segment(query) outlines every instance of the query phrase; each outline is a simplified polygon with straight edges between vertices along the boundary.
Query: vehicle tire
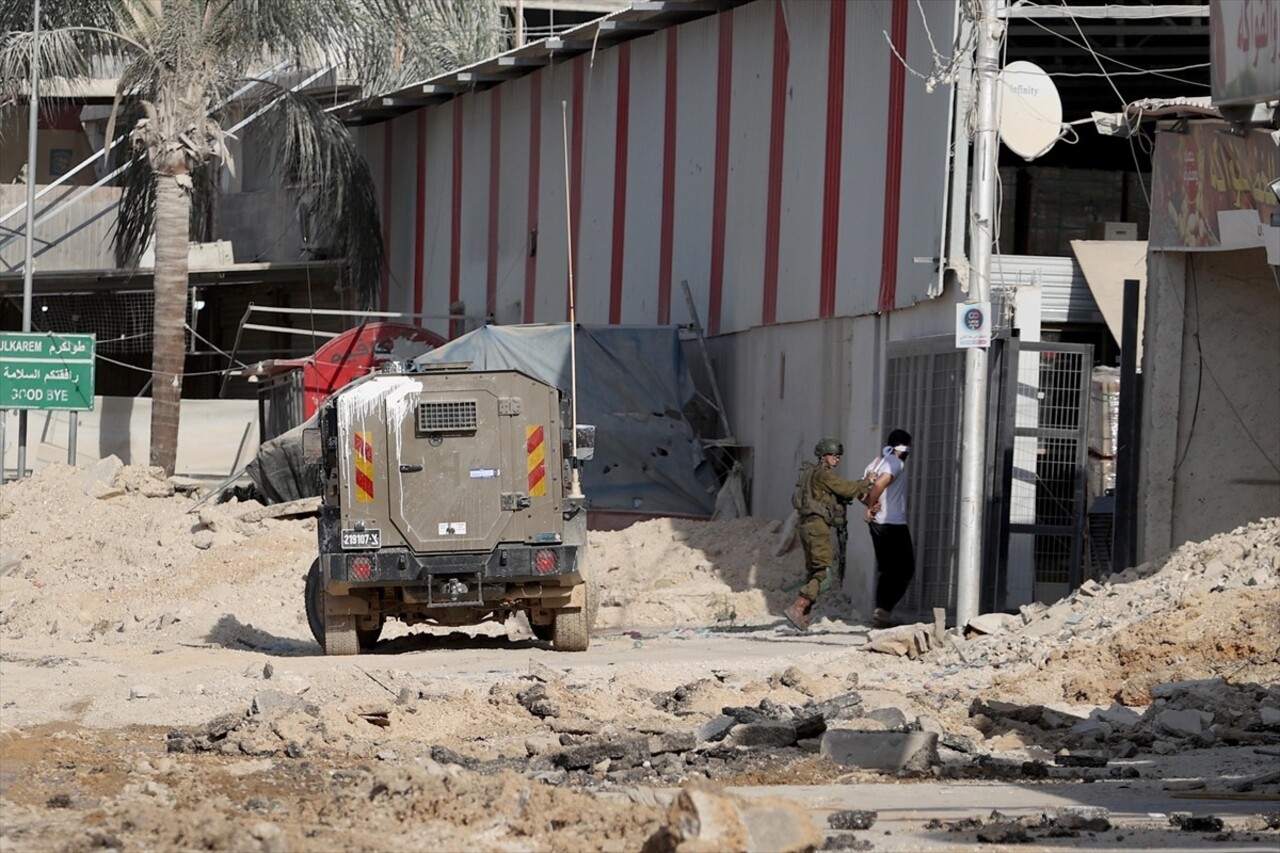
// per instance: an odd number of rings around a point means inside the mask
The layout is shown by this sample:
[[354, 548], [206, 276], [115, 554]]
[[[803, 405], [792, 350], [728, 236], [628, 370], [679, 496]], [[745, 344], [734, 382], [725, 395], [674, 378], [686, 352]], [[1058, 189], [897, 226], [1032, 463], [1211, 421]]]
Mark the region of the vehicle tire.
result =
[[324, 592], [320, 574], [320, 563], [318, 557], [307, 572], [305, 587], [305, 606], [308, 623], [314, 638], [323, 651], [325, 647], [324, 633]]
[[324, 643], [325, 654], [332, 656], [346, 656], [357, 655], [360, 649], [356, 625], [357, 617], [350, 615], [328, 615], [325, 620]]
[[560, 612], [555, 615], [551, 628], [553, 648], [558, 651], [585, 651], [589, 648], [591, 628], [594, 624], [599, 606], [599, 590], [584, 566], [580, 568], [586, 587], [586, 600], [583, 607], [574, 612]]

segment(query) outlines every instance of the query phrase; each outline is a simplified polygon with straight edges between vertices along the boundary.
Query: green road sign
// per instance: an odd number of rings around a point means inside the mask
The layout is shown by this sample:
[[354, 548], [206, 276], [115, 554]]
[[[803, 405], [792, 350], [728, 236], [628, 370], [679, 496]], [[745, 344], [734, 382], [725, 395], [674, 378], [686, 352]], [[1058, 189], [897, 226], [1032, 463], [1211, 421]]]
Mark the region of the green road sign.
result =
[[51, 333], [22, 333], [0, 332], [0, 409], [71, 410], [93, 410], [95, 340], [93, 335], [63, 335]]

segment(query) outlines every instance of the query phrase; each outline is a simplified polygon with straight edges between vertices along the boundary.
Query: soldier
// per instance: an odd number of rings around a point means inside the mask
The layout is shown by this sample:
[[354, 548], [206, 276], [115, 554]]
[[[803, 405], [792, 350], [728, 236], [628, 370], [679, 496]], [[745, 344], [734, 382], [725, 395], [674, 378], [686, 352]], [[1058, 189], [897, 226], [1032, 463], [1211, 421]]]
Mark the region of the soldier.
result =
[[[820, 593], [828, 588], [832, 580], [829, 576], [836, 559], [831, 536], [833, 529], [840, 535], [845, 532], [847, 503], [855, 499], [862, 499], [870, 491], [872, 484], [869, 480], [845, 480], [833, 472], [843, 454], [843, 445], [838, 439], [827, 437], [818, 441], [813, 451], [819, 463], [805, 462], [800, 469], [792, 502], [800, 517], [798, 531], [805, 555], [806, 579], [795, 601], [784, 610], [785, 617], [801, 632], [809, 627], [811, 610]], [[841, 546], [839, 557], [842, 565], [845, 554]]]

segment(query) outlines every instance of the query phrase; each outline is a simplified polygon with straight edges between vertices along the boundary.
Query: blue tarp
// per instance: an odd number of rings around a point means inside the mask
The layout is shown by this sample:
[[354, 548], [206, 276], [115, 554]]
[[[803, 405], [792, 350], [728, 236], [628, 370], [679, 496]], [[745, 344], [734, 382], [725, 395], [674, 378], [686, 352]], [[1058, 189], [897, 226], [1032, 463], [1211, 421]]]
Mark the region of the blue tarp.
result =
[[[577, 423], [596, 425], [596, 454], [582, 469], [581, 482], [589, 509], [660, 515], [711, 516], [719, 484], [696, 433], [685, 415], [697, 396], [676, 326], [578, 326], [576, 340], [577, 388]], [[473, 370], [515, 369], [570, 392], [572, 383], [569, 325], [486, 325], [418, 357], [417, 363], [469, 362]]]

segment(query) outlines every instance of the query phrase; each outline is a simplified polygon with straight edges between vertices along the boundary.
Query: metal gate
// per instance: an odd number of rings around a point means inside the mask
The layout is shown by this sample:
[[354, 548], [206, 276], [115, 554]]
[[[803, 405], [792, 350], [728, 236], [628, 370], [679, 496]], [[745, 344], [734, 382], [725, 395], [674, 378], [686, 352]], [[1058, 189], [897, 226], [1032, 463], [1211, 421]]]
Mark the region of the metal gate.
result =
[[1084, 576], [1083, 551], [1087, 515], [1086, 496], [1087, 433], [1093, 348], [1088, 345], [1022, 342], [1015, 338], [1006, 341], [1006, 357], [1002, 359], [997, 419], [989, 425], [989, 457], [996, 461], [988, 510], [986, 561], [984, 576], [984, 610], [1011, 610], [1031, 601], [1054, 602], [1081, 584]]
[[911, 585], [896, 610], [902, 618], [912, 613], [924, 616], [933, 606], [954, 609], [957, 577], [956, 555], [959, 488], [959, 459], [965, 366], [965, 352], [956, 349], [954, 336], [891, 342], [887, 350], [885, 396], [882, 420], [885, 434], [899, 426], [913, 435], [912, 459], [904, 468], [907, 477], [908, 519], [916, 560], [916, 571]]
[[[1087, 345], [1026, 343], [1010, 336], [993, 340], [988, 359], [989, 378], [985, 525], [981, 604], [983, 612], [1011, 610], [1032, 600], [1055, 601], [1083, 580], [1088, 407], [1093, 348]], [[961, 427], [965, 381], [965, 355], [950, 336], [889, 343], [882, 423], [886, 430], [900, 426], [913, 434], [912, 461], [905, 467], [908, 481], [908, 516], [916, 557], [916, 574], [899, 607], [901, 614], [925, 615], [933, 607], [945, 607], [953, 616], [956, 599]]]

